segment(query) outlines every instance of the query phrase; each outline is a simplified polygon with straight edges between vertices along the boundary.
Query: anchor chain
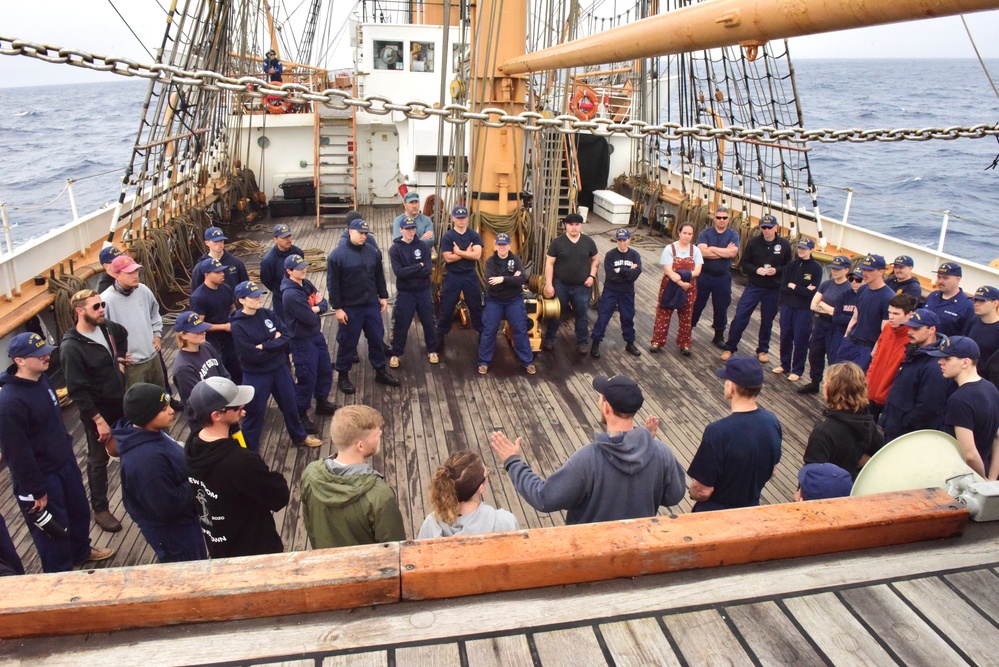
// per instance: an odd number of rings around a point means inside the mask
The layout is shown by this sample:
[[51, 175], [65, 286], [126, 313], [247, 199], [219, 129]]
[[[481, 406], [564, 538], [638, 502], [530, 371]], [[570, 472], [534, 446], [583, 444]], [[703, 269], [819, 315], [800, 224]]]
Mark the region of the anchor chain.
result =
[[395, 111], [415, 120], [438, 118], [455, 125], [476, 121], [489, 128], [516, 126], [529, 133], [552, 129], [568, 135], [586, 131], [601, 136], [620, 134], [635, 139], [657, 138], [669, 142], [685, 139], [707, 142], [723, 139], [734, 142], [749, 141], [776, 144], [783, 142], [795, 144], [849, 142], [853, 143], [973, 139], [999, 135], [999, 123], [961, 126], [914, 128], [838, 129], [827, 128], [810, 130], [802, 127], [777, 128], [773, 126], [753, 127], [734, 125], [719, 128], [705, 123], [685, 126], [675, 123], [655, 125], [639, 120], [616, 123], [606, 117], [585, 121], [568, 114], [547, 118], [538, 112], [526, 111], [514, 116], [499, 108], [486, 108], [475, 112], [465, 105], [449, 104], [440, 107], [421, 101], [398, 103], [381, 96], [350, 97], [348, 93], [335, 89], [317, 91], [298, 83], [272, 84], [262, 79], [249, 76], [231, 77], [209, 70], [189, 70], [165, 64], [143, 64], [128, 58], [95, 54], [83, 50], [40, 44], [0, 35], [0, 55], [21, 56], [129, 77], [139, 77], [169, 84], [190, 86], [209, 91], [226, 91], [258, 98], [275, 96], [295, 104], [316, 103], [338, 110], [357, 108], [374, 115], [387, 115]]

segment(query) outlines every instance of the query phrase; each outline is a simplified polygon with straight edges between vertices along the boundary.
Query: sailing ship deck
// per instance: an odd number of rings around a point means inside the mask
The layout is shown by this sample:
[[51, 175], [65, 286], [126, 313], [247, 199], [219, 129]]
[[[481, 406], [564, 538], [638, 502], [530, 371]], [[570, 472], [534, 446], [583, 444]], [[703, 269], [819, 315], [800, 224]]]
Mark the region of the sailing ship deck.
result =
[[[681, 357], [675, 344], [676, 317], [671, 340], [658, 356], [647, 352], [661, 271], [657, 262], [665, 240], [639, 235], [632, 244], [642, 252], [645, 269], [637, 284], [637, 334], [644, 353], [637, 359], [624, 352], [616, 316], [609, 327], [601, 360], [576, 355], [571, 322], [564, 322], [555, 352], [538, 354], [538, 375], [527, 377], [502, 337], [488, 376], [476, 374], [476, 333], [454, 327], [439, 365], [428, 364], [420, 330], [415, 323], [398, 373], [404, 382], [398, 389], [375, 384], [362, 338], [361, 361], [351, 374], [358, 391], [348, 398], [334, 389], [334, 402], [369, 404], [386, 416], [381, 453], [373, 462], [397, 492], [409, 536], [414, 536], [429, 511], [429, 483], [436, 468], [454, 451], [468, 448], [477, 451], [495, 472], [502, 471], [488, 444], [489, 434], [496, 429], [524, 439], [525, 460], [543, 476], [552, 472], [601, 427], [591, 377], [603, 373], [625, 373], [639, 380], [647, 399], [638, 419], [654, 414], [663, 419], [660, 434], [686, 466], [696, 451], [704, 425], [727, 414], [721, 383], [711, 371], [720, 366], [717, 349], [710, 344], [710, 320], [704, 317], [695, 334], [691, 358]], [[784, 428], [784, 453], [776, 474], [764, 490], [763, 503], [792, 501], [797, 484], [796, 476], [809, 432], [820, 415], [823, 403], [817, 396], [799, 396], [785, 377], [768, 373], [760, 403], [777, 414]], [[290, 505], [275, 516], [286, 550], [309, 549], [301, 518], [297, 481], [308, 463], [331, 454], [328, 417], [318, 418], [324, 445], [316, 450], [293, 447], [273, 400], [259, 453], [270, 466], [284, 474], [293, 490]], [[111, 511], [123, 521], [124, 531], [111, 535], [94, 526], [91, 535], [96, 546], [116, 548], [116, 556], [98, 568], [154, 563], [154, 556], [122, 505], [117, 463], [113, 461], [109, 478]], [[522, 528], [563, 525], [562, 513], [538, 513], [517, 495], [505, 475], [492, 475], [486, 501], [515, 513]], [[8, 472], [0, 472], [0, 507], [28, 572], [39, 572], [41, 567], [26, 527], [14, 501]], [[328, 252], [339, 238], [343, 228], [316, 229], [313, 217], [292, 219], [296, 246]], [[373, 208], [363, 211], [373, 223], [378, 241], [385, 247], [395, 209]], [[65, 410], [65, 425], [74, 438], [81, 468], [85, 470], [85, 440], [74, 408]], [[611, 248], [614, 227], [594, 217], [585, 230], [596, 239], [601, 253]], [[270, 246], [269, 220], [240, 236]], [[755, 349], [757, 324], [750, 324], [740, 348], [750, 355]], [[168, 328], [163, 340], [167, 365], [170, 369], [176, 350]], [[322, 329], [330, 341], [335, 340], [336, 318], [325, 317]], [[171, 435], [183, 442], [187, 435], [187, 426], [178, 418]], [[259, 263], [258, 255], [242, 256], [252, 275]], [[325, 292], [325, 271], [308, 275]], [[691, 502], [685, 498], [673, 511], [689, 512]], [[776, 342], [770, 349], [776, 358]]]

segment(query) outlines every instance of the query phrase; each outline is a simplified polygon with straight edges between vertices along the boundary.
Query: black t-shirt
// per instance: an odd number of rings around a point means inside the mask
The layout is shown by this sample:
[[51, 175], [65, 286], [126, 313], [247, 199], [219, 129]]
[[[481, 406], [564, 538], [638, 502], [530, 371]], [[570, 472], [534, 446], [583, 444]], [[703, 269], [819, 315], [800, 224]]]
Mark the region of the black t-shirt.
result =
[[978, 316], [971, 319], [962, 334], [971, 338], [978, 344], [981, 355], [978, 361], [977, 368], [979, 375], [984, 377], [990, 360], [999, 348], [999, 321], [989, 324], [984, 324]]
[[575, 243], [570, 240], [567, 235], [563, 234], [554, 239], [548, 248], [547, 255], [555, 258], [553, 278], [566, 285], [583, 285], [590, 275], [591, 258], [597, 254], [596, 245], [592, 238], [582, 234]]
[[695, 503], [695, 511], [754, 506], [758, 505], [761, 492], [781, 457], [782, 430], [776, 415], [764, 409], [758, 408], [751, 412], [738, 412], [710, 424], [705, 428], [700, 445], [688, 469], [688, 474], [703, 485], [715, 488], [709, 501]]
[[967, 428], [973, 432], [975, 444], [984, 463], [985, 472], [988, 473], [994, 440], [999, 429], [999, 389], [987, 381], [967, 382], [956, 389], [948, 399], [945, 420], [945, 430], [953, 436], [955, 427]]
[[862, 285], [857, 293], [856, 307], [857, 313], [857, 322], [851, 331], [851, 335], [858, 339], [872, 344], [877, 341], [881, 333], [883, 321], [888, 319], [888, 304], [894, 296], [894, 292], [885, 286], [875, 290], [870, 289], [868, 285]]

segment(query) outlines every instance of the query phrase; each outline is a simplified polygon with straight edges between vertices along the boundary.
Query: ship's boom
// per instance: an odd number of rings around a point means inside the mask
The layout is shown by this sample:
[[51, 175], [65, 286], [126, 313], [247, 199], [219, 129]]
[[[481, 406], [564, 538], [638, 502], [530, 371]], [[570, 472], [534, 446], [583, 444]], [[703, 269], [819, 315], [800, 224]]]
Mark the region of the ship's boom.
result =
[[771, 40], [921, 19], [942, 17], [999, 8], [999, 0], [711, 0], [654, 16], [577, 40], [508, 60], [498, 68], [507, 75], [627, 61], [641, 58], [674, 54], [735, 45], [756, 49]]

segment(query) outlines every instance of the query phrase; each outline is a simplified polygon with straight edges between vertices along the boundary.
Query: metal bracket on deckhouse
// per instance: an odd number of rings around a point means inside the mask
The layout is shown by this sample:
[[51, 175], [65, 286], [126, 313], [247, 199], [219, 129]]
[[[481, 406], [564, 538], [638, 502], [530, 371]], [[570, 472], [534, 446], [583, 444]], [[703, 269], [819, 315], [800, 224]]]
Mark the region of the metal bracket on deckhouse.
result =
[[487, 127], [500, 128], [511, 124], [531, 133], [553, 128], [566, 135], [586, 131], [599, 135], [623, 134], [636, 140], [654, 136], [666, 141], [679, 141], [684, 138], [707, 142], [723, 139], [735, 142], [748, 141], [776, 144], [780, 142], [803, 143], [811, 142], [834, 143], [847, 141], [853, 143], [968, 139], [999, 137], [999, 123], [927, 128], [829, 129], [810, 130], [799, 127], [781, 129], [771, 126], [750, 128], [734, 125], [720, 128], [704, 124], [684, 126], [674, 123], [654, 125], [638, 120], [616, 123], [606, 118], [582, 120], [573, 115], [561, 115], [551, 118], [528, 110], [514, 116], [499, 108], [485, 108], [475, 112], [467, 105], [451, 104], [436, 107], [431, 103], [416, 101], [399, 104], [381, 96], [351, 97], [344, 91], [333, 89], [314, 91], [307, 86], [294, 83], [274, 85], [256, 77], [230, 77], [208, 70], [188, 70], [165, 64], [142, 64], [128, 58], [100, 55], [81, 50], [36, 43], [0, 35], [0, 55], [29, 57], [56, 64], [64, 64], [124, 76], [157, 80], [164, 84], [184, 85], [212, 91], [224, 90], [254, 97], [278, 96], [294, 104], [319, 103], [340, 110], [356, 107], [370, 114], [385, 115], [397, 111], [409, 118], [419, 120], [439, 117], [453, 125], [477, 121]]

